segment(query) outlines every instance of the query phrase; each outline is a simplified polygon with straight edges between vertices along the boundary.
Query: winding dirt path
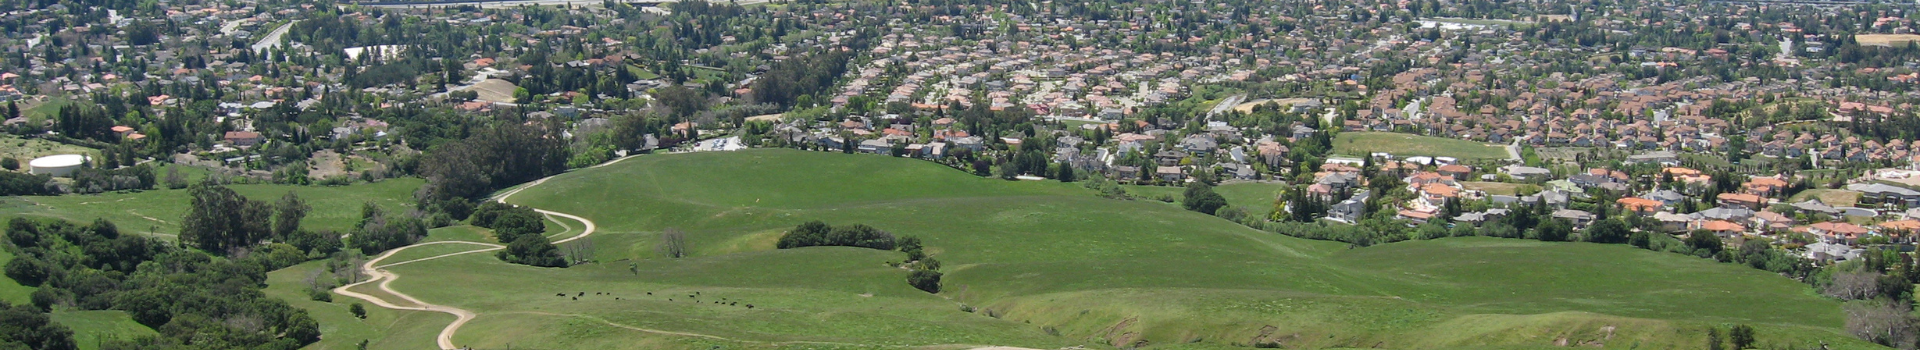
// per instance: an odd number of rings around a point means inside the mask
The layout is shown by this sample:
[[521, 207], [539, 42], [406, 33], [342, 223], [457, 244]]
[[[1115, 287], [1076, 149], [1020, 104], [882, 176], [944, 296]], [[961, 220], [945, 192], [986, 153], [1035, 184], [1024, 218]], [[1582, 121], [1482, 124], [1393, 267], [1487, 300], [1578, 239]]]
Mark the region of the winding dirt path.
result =
[[[380, 307], [399, 310], [412, 310], [438, 312], [454, 315], [456, 319], [440, 331], [436, 339], [438, 347], [444, 350], [460, 349], [452, 340], [452, 336], [466, 323], [477, 317], [474, 312], [450, 306], [431, 304], [391, 288], [390, 284], [401, 276], [384, 269], [388, 267], [461, 255], [494, 251], [504, 249], [504, 245], [482, 242], [460, 241], [437, 241], [416, 244], [387, 251], [367, 261], [360, 267], [363, 273], [372, 278], [335, 288], [334, 293], [366, 301]], [[412, 248], [438, 244], [467, 244], [483, 246], [484, 248], [386, 264], [379, 263], [398, 253]], [[535, 208], [536, 212], [549, 216], [558, 216], [577, 221], [583, 224], [581, 232], [568, 238], [552, 241], [556, 244], [564, 243], [587, 237], [598, 229], [595, 223], [580, 216]], [[377, 286], [382, 291], [417, 306], [405, 306], [374, 296], [349, 290], [350, 288], [379, 281]], [[546, 182], [550, 177], [534, 181], [496, 196], [493, 200], [504, 204], [512, 195]], [[626, 158], [620, 158], [594, 167], [605, 166]], [[554, 219], [570, 232], [574, 228]]]

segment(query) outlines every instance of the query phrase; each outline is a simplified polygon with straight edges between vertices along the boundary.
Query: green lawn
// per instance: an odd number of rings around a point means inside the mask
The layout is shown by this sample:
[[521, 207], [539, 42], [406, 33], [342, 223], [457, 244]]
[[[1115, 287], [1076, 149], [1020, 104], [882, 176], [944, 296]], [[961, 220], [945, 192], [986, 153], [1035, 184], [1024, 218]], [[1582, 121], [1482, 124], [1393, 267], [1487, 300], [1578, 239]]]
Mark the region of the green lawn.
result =
[[[1141, 343], [1167, 348], [1228, 348], [1262, 339], [1294, 347], [1444, 348], [1497, 346], [1548, 347], [1558, 339], [1604, 342], [1607, 347], [1694, 348], [1711, 325], [1754, 324], [1763, 344], [1811, 345], [1823, 340], [1835, 348], [1872, 348], [1843, 334], [1839, 304], [1816, 296], [1803, 284], [1749, 268], [1622, 246], [1476, 238], [1398, 243], [1359, 249], [1333, 242], [1303, 240], [1266, 233], [1159, 202], [1105, 200], [1074, 184], [981, 179], [931, 163], [877, 156], [773, 150], [642, 156], [611, 166], [570, 172], [513, 197], [511, 202], [588, 217], [602, 229], [589, 240], [600, 263], [559, 269], [504, 264], [488, 254], [468, 254], [388, 268], [403, 276], [391, 286], [430, 302], [466, 308], [481, 315], [454, 337], [456, 344], [481, 348], [766, 348], [923, 347], [962, 349], [977, 345], [1104, 348]], [[807, 220], [869, 225], [901, 235], [919, 236], [946, 268], [942, 294], [926, 294], [904, 284], [907, 271], [887, 266], [904, 258], [902, 253], [837, 247], [772, 250], [780, 231]], [[331, 315], [345, 306], [301, 301], [298, 284], [312, 263], [274, 272], [269, 294], [293, 296], [330, 330], [320, 349], [374, 337], [376, 348], [416, 348], [429, 345], [448, 317], [438, 314], [388, 329], [402, 315], [388, 314], [375, 325]], [[681, 259], [659, 259], [652, 249], [661, 229], [685, 230], [694, 255]], [[1270, 203], [1272, 187], [1222, 188], [1234, 205]], [[473, 228], [435, 230], [438, 237], [475, 236]]]
[[108, 340], [130, 340], [138, 337], [158, 335], [154, 330], [133, 320], [126, 312], [115, 310], [100, 310], [96, 311], [58, 311], [51, 314], [54, 321], [67, 327], [74, 332], [74, 340], [80, 350], [92, 350], [99, 349], [102, 342]]
[[1412, 156], [1437, 156], [1454, 157], [1462, 159], [1505, 159], [1510, 156], [1502, 146], [1465, 140], [1386, 132], [1343, 132], [1333, 141], [1334, 153], [1344, 155], [1363, 157], [1376, 152], [1387, 152], [1399, 157]]
[[54, 97], [44, 102], [30, 108], [26, 108], [21, 111], [22, 116], [31, 119], [46, 119], [56, 117], [60, 108], [72, 103], [72, 101], [63, 97]]
[[[98, 218], [106, 218], [126, 232], [151, 232], [161, 235], [171, 235], [178, 232], [180, 219], [186, 214], [190, 200], [187, 190], [163, 190], [83, 195], [9, 197], [0, 201], [0, 217], [17, 215], [52, 217], [85, 223]], [[230, 185], [236, 192], [256, 200], [275, 200], [292, 190], [313, 208], [302, 222], [303, 227], [319, 230], [349, 231], [359, 219], [362, 204], [371, 201], [390, 211], [403, 211], [413, 204], [412, 192], [422, 184], [422, 180], [415, 178], [399, 178], [374, 183], [335, 187], [276, 185]]]

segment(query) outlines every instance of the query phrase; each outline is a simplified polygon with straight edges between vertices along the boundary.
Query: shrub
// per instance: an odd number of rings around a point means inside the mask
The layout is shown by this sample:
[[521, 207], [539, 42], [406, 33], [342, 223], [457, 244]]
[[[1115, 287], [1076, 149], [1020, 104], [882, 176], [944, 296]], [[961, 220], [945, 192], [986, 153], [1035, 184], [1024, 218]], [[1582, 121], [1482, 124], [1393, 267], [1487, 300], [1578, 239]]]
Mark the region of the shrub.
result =
[[325, 290], [319, 289], [309, 289], [308, 293], [311, 300], [330, 303], [332, 301], [331, 294]]
[[908, 283], [916, 288], [929, 293], [938, 293], [940, 290], [940, 281], [942, 277], [942, 273], [930, 270], [914, 270], [908, 277]]

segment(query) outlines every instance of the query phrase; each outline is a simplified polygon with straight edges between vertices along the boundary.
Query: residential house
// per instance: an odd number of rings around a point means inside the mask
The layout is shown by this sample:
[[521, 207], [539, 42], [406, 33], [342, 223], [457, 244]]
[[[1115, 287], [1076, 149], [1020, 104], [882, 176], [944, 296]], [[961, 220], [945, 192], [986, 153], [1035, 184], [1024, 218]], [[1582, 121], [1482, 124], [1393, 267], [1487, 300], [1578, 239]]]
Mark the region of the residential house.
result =
[[1501, 168], [1502, 172], [1517, 180], [1524, 181], [1533, 181], [1548, 179], [1552, 174], [1550, 170], [1543, 168], [1515, 165], [1512, 165]]
[[1887, 205], [1904, 205], [1910, 207], [1920, 207], [1920, 191], [1905, 188], [1881, 183], [1859, 183], [1847, 185], [1848, 190], [1863, 192], [1860, 202]]
[[1658, 212], [1653, 215], [1652, 218], [1660, 223], [1659, 229], [1664, 232], [1672, 233], [1685, 231], [1688, 225], [1693, 219], [1687, 215], [1665, 212]]
[[1761, 209], [1767, 202], [1766, 198], [1758, 195], [1745, 193], [1721, 193], [1716, 198], [1716, 202], [1723, 207], [1742, 208], [1756, 210]]
[[1583, 228], [1597, 218], [1594, 214], [1586, 211], [1571, 209], [1558, 209], [1552, 212], [1551, 217], [1558, 219], [1563, 219], [1573, 223], [1578, 228]]
[[1185, 180], [1186, 176], [1181, 168], [1176, 166], [1160, 166], [1156, 168], [1156, 176], [1160, 179], [1164, 181], [1176, 182]]
[[250, 147], [264, 142], [264, 138], [260, 133], [249, 131], [230, 131], [225, 133], [224, 140], [236, 147]]
[[1623, 209], [1645, 215], [1650, 215], [1662, 209], [1666, 204], [1656, 200], [1634, 197], [1624, 197], [1616, 201]]
[[1365, 210], [1365, 201], [1371, 196], [1368, 190], [1360, 190], [1352, 197], [1334, 204], [1329, 207], [1328, 218], [1338, 221], [1348, 223], [1355, 223], [1366, 215]]
[[1834, 244], [1854, 245], [1858, 244], [1858, 240], [1868, 234], [1869, 230], [1861, 226], [1843, 222], [1822, 222], [1813, 224], [1809, 228], [1809, 232], [1817, 237], [1823, 242]]

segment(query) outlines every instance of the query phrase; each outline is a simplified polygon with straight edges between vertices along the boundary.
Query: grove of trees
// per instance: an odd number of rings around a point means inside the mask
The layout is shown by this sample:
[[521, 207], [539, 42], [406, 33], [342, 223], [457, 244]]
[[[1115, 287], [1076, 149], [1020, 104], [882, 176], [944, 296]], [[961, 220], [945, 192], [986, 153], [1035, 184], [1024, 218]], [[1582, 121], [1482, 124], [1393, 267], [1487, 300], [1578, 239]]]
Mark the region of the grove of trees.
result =
[[781, 237], [777, 244], [778, 249], [785, 249], [816, 246], [835, 246], [858, 247], [883, 250], [895, 250], [895, 237], [890, 233], [862, 224], [834, 227], [819, 221], [809, 221], [798, 226]]

